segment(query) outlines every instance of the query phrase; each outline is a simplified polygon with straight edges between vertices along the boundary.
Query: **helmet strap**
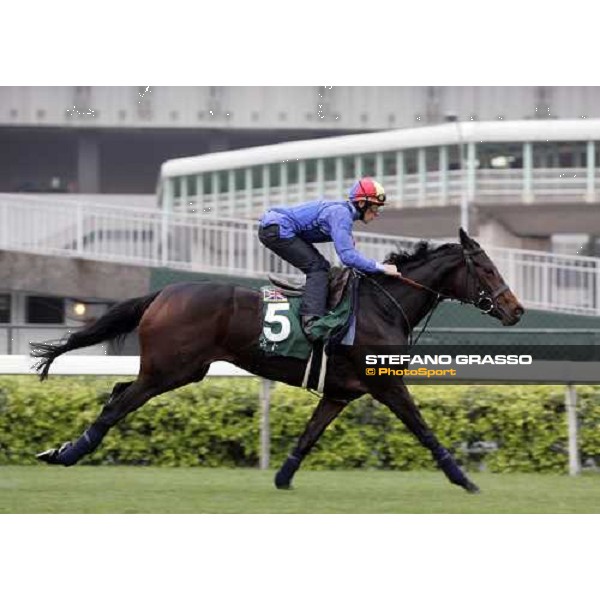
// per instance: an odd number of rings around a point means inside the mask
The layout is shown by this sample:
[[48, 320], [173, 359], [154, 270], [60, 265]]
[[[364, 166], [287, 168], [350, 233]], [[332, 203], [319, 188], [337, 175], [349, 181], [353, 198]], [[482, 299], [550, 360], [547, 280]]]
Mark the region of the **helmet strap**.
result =
[[369, 203], [367, 199], [363, 198], [362, 200], [364, 200], [364, 204], [362, 208], [359, 205], [360, 200], [354, 201], [354, 205], [358, 212], [360, 217], [360, 220], [364, 222], [365, 218], [365, 215], [369, 207]]

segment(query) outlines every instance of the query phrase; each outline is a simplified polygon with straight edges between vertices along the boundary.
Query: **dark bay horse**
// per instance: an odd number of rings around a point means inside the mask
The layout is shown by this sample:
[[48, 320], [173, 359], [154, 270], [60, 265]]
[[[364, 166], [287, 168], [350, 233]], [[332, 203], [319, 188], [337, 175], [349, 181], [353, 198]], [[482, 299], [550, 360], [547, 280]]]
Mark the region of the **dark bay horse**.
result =
[[[32, 344], [32, 355], [41, 359], [36, 366], [41, 378], [45, 378], [54, 359], [66, 352], [122, 336], [138, 327], [140, 346], [140, 371], [135, 381], [116, 383], [109, 399], [94, 422], [77, 440], [39, 454], [39, 459], [52, 464], [72, 465], [98, 446], [112, 426], [155, 396], [204, 378], [212, 361], [227, 361], [257, 375], [301, 387], [306, 365], [306, 360], [265, 355], [258, 342], [262, 327], [262, 295], [257, 291], [236, 285], [207, 283], [182, 283], [167, 286], [159, 292], [119, 303], [94, 323], [72, 334], [58, 344]], [[440, 300], [439, 294], [476, 305], [506, 325], [517, 324], [524, 310], [483, 249], [461, 229], [460, 244], [446, 244], [434, 249], [422, 242], [413, 254], [391, 254], [386, 262], [395, 264], [405, 277], [426, 287], [410, 285], [400, 279], [379, 275], [366, 276], [360, 279], [355, 343], [332, 355], [326, 377], [324, 392], [297, 444], [276, 475], [274, 484], [281, 489], [289, 488], [294, 474], [326, 428], [350, 401], [368, 393], [391, 410], [432, 454], [436, 462], [451, 482], [471, 492], [478, 492], [477, 486], [467, 478], [450, 453], [438, 440], [424, 420], [401, 377], [375, 378], [365, 376], [365, 365], [355, 348], [362, 346], [405, 346], [412, 330]]]

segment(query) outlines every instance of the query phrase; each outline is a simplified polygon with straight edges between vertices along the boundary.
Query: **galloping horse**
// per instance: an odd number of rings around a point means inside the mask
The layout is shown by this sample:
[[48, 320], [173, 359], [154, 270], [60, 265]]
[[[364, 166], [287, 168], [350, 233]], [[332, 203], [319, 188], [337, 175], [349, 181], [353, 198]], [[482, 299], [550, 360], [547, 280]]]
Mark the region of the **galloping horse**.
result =
[[[258, 345], [262, 326], [262, 295], [257, 291], [236, 285], [207, 283], [181, 283], [167, 286], [158, 292], [119, 303], [94, 323], [72, 334], [59, 344], [32, 344], [32, 355], [41, 359], [36, 366], [42, 380], [46, 378], [53, 360], [66, 352], [123, 336], [138, 327], [140, 346], [140, 371], [135, 381], [116, 383], [109, 399], [94, 422], [77, 440], [39, 454], [39, 459], [52, 464], [73, 465], [98, 446], [112, 426], [155, 396], [204, 378], [213, 361], [227, 361], [259, 376], [297, 386], [302, 385], [307, 360], [267, 355]], [[391, 410], [432, 454], [435, 460], [450, 481], [470, 492], [479, 492], [478, 487], [467, 478], [450, 453], [439, 441], [423, 419], [406, 386], [400, 377], [379, 378], [367, 377], [358, 346], [406, 346], [413, 329], [442, 298], [452, 298], [477, 306], [506, 325], [516, 325], [524, 310], [483, 249], [461, 229], [460, 244], [446, 244], [433, 249], [423, 241], [412, 254], [391, 254], [385, 261], [397, 266], [407, 281], [378, 274], [360, 278], [355, 344], [332, 354], [325, 379], [324, 392], [297, 444], [276, 475], [275, 483], [278, 489], [289, 489], [294, 474], [327, 427], [350, 401], [368, 393]]]

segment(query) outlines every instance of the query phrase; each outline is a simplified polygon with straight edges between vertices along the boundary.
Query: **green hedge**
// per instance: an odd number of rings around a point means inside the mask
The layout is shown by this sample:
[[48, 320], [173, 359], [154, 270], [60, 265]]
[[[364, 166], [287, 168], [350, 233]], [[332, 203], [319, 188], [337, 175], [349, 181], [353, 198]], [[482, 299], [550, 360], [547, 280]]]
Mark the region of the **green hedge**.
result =
[[[84, 460], [88, 464], [144, 464], [178, 466], [257, 466], [259, 447], [258, 381], [250, 379], [209, 379], [205, 383], [188, 386], [152, 400], [113, 429], [96, 452]], [[565, 471], [567, 464], [567, 430], [564, 409], [564, 386], [513, 386], [413, 386], [412, 391], [426, 419], [440, 439], [468, 467], [478, 467], [483, 459], [485, 468], [495, 472], [526, 471]], [[53, 377], [42, 383], [28, 376], [0, 377], [0, 464], [33, 464], [35, 453], [74, 438], [95, 418], [117, 379], [104, 377]], [[306, 468], [325, 469], [372, 468], [409, 470], [435, 468], [428, 454], [391, 413], [367, 396], [352, 403], [332, 425], [306, 462]], [[271, 428], [272, 465], [278, 465], [291, 449], [306, 423], [318, 399], [308, 392], [277, 384], [272, 393]], [[578, 386], [581, 459], [592, 458], [600, 464], [600, 386]], [[481, 457], [465, 452], [465, 448], [482, 441], [495, 442], [499, 448]]]

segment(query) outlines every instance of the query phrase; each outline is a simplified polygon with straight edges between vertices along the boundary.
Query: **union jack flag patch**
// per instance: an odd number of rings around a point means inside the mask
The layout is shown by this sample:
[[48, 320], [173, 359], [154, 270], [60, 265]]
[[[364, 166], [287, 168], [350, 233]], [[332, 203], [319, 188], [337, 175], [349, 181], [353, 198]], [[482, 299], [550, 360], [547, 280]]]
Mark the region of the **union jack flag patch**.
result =
[[281, 293], [280, 289], [269, 287], [262, 287], [263, 295], [263, 302], [289, 302], [289, 299]]

